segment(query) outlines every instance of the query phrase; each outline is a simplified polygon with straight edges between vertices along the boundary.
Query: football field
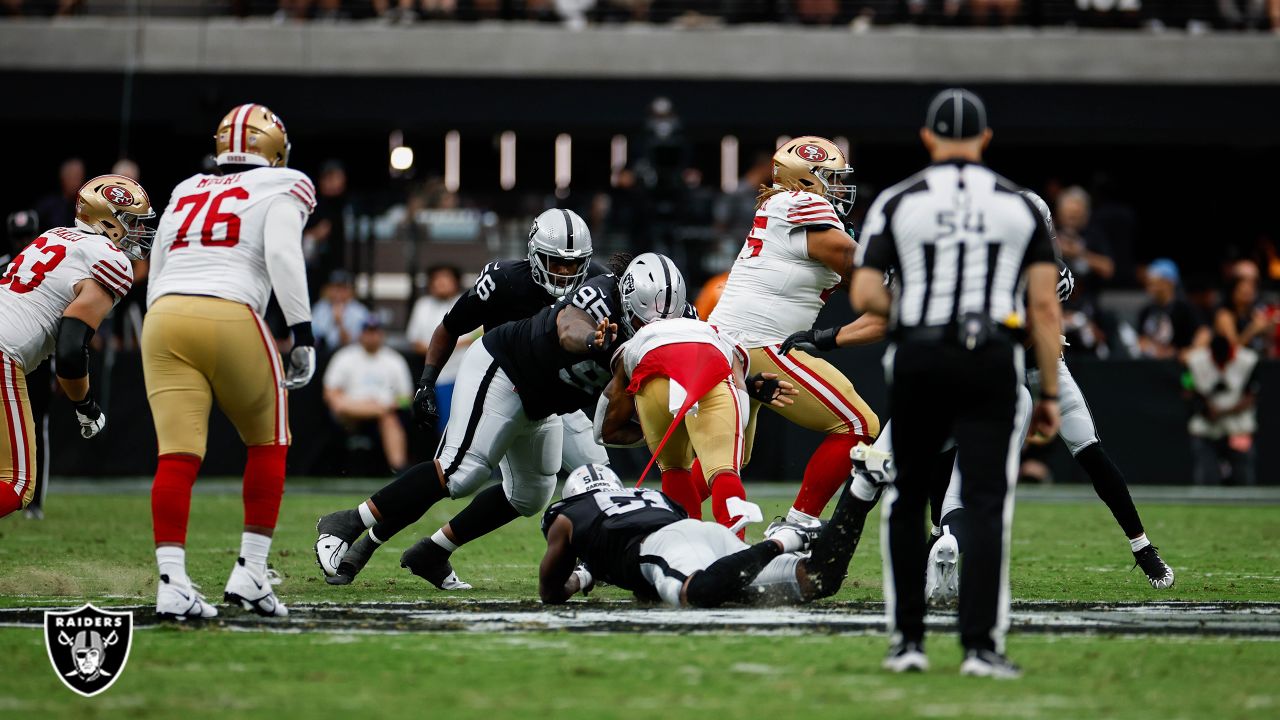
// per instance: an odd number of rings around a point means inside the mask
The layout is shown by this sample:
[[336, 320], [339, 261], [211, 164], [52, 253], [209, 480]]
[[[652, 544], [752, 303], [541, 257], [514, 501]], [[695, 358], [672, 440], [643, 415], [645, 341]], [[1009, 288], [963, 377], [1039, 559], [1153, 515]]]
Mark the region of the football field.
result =
[[[445, 502], [384, 547], [352, 586], [325, 585], [311, 550], [316, 516], [360, 501], [375, 485], [293, 485], [284, 502], [271, 562], [284, 581], [276, 591], [293, 612], [288, 620], [266, 621], [220, 605], [221, 618], [204, 626], [156, 627], [150, 612], [156, 586], [146, 483], [107, 484], [51, 494], [43, 523], [12, 517], [0, 522], [0, 717], [331, 717], [349, 713], [372, 717], [679, 717], [719, 713], [734, 717], [848, 716], [867, 717], [1111, 717], [1214, 718], [1280, 717], [1280, 508], [1270, 496], [1227, 503], [1138, 500], [1149, 534], [1178, 574], [1174, 589], [1151, 591], [1106, 508], [1079, 488], [1027, 491], [1018, 503], [1012, 551], [1013, 626], [1008, 652], [1027, 672], [1021, 681], [1002, 683], [957, 677], [959, 656], [948, 612], [938, 612], [930, 649], [933, 670], [925, 676], [894, 676], [882, 673], [881, 576], [877, 515], [872, 517], [839, 596], [806, 608], [675, 611], [634, 604], [625, 593], [606, 587], [552, 612], [537, 603], [536, 574], [543, 543], [536, 518], [525, 519], [466, 547], [455, 556], [455, 570], [475, 591], [443, 594], [398, 567], [399, 553], [463, 506]], [[88, 700], [66, 691], [49, 666], [40, 625], [43, 608], [79, 605], [133, 606], [136, 626], [129, 662], [116, 685]], [[235, 483], [202, 483], [193, 501], [188, 554], [190, 575], [216, 603], [239, 544], [241, 509]], [[752, 487], [768, 515], [782, 512], [790, 500], [783, 488]]]

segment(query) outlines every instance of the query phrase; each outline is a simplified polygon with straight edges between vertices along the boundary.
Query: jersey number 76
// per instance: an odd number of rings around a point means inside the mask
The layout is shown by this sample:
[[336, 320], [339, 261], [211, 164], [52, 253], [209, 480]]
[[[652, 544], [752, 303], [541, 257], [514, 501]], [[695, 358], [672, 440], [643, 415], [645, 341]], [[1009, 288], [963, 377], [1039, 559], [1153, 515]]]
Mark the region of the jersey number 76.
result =
[[[222, 202], [228, 199], [239, 200], [246, 200], [250, 197], [248, 191], [241, 187], [230, 187], [210, 199], [212, 190], [182, 197], [176, 202], [175, 211], [179, 212], [186, 208], [190, 208], [179, 229], [175, 240], [170, 247], [171, 251], [190, 245], [188, 235], [198, 215], [204, 214], [203, 224], [199, 237], [201, 245], [215, 247], [228, 247], [237, 245], [240, 238], [241, 218], [232, 212], [222, 211]], [[226, 228], [222, 233], [217, 233], [216, 229], [220, 224]], [[222, 238], [215, 238], [215, 234], [221, 234]]]

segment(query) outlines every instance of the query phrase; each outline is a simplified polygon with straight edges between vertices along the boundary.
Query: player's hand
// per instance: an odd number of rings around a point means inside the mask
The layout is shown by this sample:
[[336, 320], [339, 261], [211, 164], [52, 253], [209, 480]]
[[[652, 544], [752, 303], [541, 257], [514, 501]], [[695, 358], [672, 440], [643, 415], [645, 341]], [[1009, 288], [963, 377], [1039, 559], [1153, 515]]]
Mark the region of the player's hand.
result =
[[92, 395], [87, 395], [83, 400], [73, 403], [77, 420], [80, 426], [80, 431], [83, 438], [88, 439], [94, 437], [102, 431], [106, 423], [106, 418], [105, 414], [98, 405]]
[[314, 375], [316, 367], [316, 357], [314, 347], [309, 345], [297, 345], [292, 348], [287, 357], [288, 365], [286, 369], [283, 387], [287, 390], [295, 390], [303, 387], [308, 384]]
[[1033, 445], [1044, 445], [1050, 442], [1058, 433], [1060, 422], [1059, 406], [1057, 400], [1040, 400], [1035, 405], [1032, 411], [1031, 424], [1027, 442]]
[[594, 589], [594, 578], [586, 566], [580, 563], [571, 574], [578, 579], [579, 589], [584, 596], [588, 595], [590, 591]]
[[588, 344], [588, 348], [594, 350], [599, 350], [605, 348], [616, 339], [618, 331], [618, 327], [616, 323], [609, 322], [608, 317], [600, 320]]
[[748, 395], [759, 402], [771, 405], [775, 407], [785, 407], [794, 403], [790, 396], [797, 395], [799, 391], [790, 382], [778, 379], [778, 375], [774, 373], [759, 373], [748, 378], [746, 383]]
[[429, 432], [435, 429], [439, 421], [439, 411], [434, 384], [420, 379], [411, 406], [411, 412], [412, 418], [415, 423]]
[[810, 354], [837, 349], [836, 336], [839, 328], [827, 328], [825, 329], [811, 329], [793, 333], [781, 344], [780, 353], [786, 356], [792, 349], [798, 349]]

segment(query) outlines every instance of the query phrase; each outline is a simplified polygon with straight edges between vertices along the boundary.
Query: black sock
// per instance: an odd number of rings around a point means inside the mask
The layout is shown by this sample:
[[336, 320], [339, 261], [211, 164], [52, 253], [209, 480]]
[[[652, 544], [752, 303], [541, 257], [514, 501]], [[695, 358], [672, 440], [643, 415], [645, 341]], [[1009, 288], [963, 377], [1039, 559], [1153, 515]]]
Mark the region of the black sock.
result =
[[371, 530], [380, 542], [385, 542], [397, 533], [418, 520], [432, 505], [448, 496], [445, 488], [441, 485], [434, 461], [429, 461], [411, 467], [373, 495], [371, 499], [379, 512], [380, 520]]
[[815, 588], [814, 599], [828, 597], [835, 594], [840, 588], [863, 532], [867, 515], [875, 505], [875, 501], [863, 501], [854, 496], [846, 486], [830, 519], [817, 539], [812, 543], [810, 557], [804, 561], [806, 571]]
[[950, 534], [956, 538], [958, 548], [962, 553], [965, 547], [964, 537], [965, 539], [965, 513], [964, 508], [956, 508], [947, 513], [941, 520], [939, 527], [943, 528], [944, 534]]
[[719, 559], [706, 568], [693, 574], [687, 587], [686, 596], [689, 603], [697, 607], [717, 607], [728, 601], [742, 598], [745, 590], [770, 561], [782, 554], [782, 548], [773, 540], [767, 540]]
[[520, 513], [513, 507], [506, 496], [501, 484], [495, 484], [477, 494], [468, 506], [456, 515], [448, 522], [456, 545], [464, 544], [489, 533], [520, 517]]
[[1132, 538], [1142, 534], [1144, 529], [1122, 473], [1106, 453], [1100, 443], [1093, 443], [1076, 455], [1076, 459], [1090, 477], [1097, 494], [1109, 508], [1128, 538]]

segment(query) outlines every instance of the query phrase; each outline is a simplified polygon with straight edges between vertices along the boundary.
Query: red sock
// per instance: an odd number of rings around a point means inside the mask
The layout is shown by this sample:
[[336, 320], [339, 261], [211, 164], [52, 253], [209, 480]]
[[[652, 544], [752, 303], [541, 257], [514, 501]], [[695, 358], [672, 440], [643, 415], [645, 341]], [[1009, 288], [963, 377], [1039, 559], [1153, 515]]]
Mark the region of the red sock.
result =
[[22, 499], [13, 490], [13, 486], [7, 483], [0, 483], [0, 519], [5, 516], [22, 508]]
[[285, 480], [285, 463], [289, 446], [279, 445], [264, 445], [247, 448], [248, 455], [245, 467], [243, 486], [244, 519], [245, 525], [274, 528], [277, 522]]
[[156, 543], [172, 543], [185, 544], [192, 488], [201, 464], [201, 458], [187, 454], [169, 454], [159, 456], [151, 494], [154, 538]]
[[[715, 476], [711, 482], [711, 493], [713, 514], [716, 522], [730, 528], [737, 517], [731, 517], [727, 508], [727, 499], [734, 497], [746, 499], [745, 489], [738, 474], [731, 471], [726, 471]], [[745, 528], [737, 534], [741, 540], [745, 535]]]
[[871, 442], [866, 437], [850, 434], [833, 434], [827, 436], [812, 456], [806, 467], [801, 486], [793, 506], [798, 510], [813, 516], [820, 516], [827, 504], [844, 483], [849, 480], [852, 468], [850, 452], [859, 442]]
[[693, 486], [698, 495], [700, 502], [704, 502], [711, 497], [711, 493], [708, 482], [704, 475], [699, 459], [695, 458], [690, 473]]
[[701, 501], [693, 485], [690, 471], [678, 468], [672, 468], [662, 472], [662, 492], [678, 502], [686, 511], [690, 518], [701, 520], [702, 516]]

